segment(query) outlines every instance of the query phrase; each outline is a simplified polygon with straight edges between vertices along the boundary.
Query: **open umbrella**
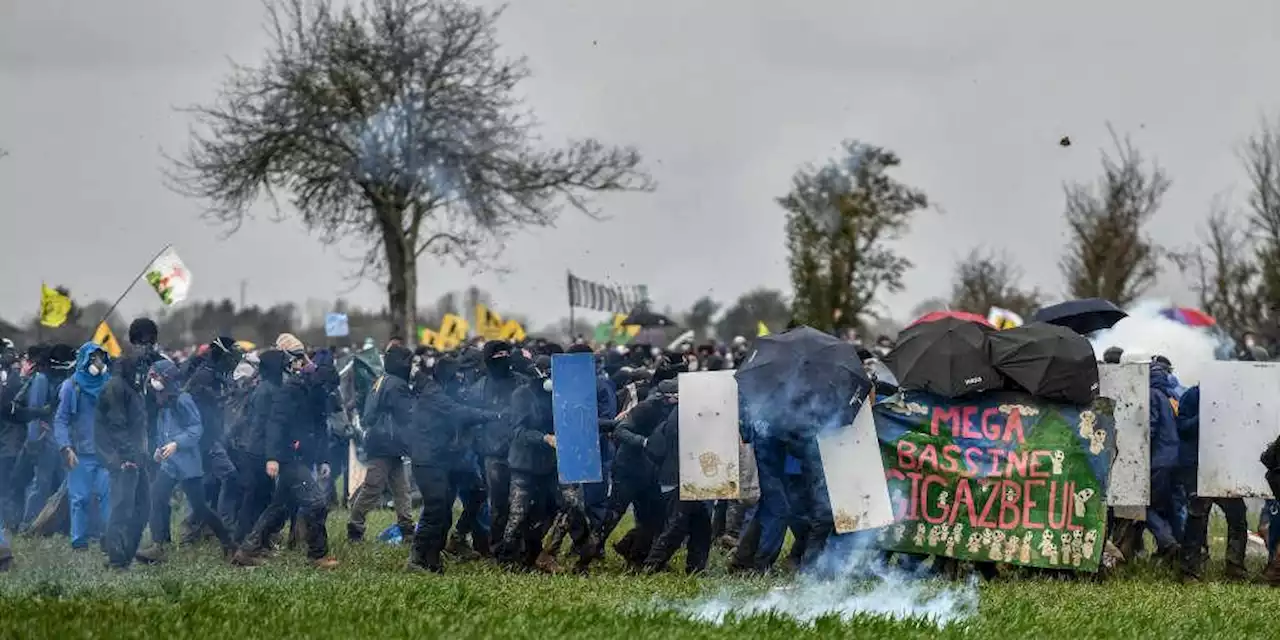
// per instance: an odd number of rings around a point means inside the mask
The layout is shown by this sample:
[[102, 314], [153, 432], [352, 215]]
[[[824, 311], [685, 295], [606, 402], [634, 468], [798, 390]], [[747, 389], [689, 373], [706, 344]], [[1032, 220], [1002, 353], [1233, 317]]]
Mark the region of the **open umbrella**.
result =
[[918, 324], [932, 322], [948, 318], [952, 318], [992, 327], [991, 323], [984, 317], [974, 313], [959, 311], [934, 311], [923, 315], [909, 324], [908, 327], [914, 326]]
[[996, 370], [1033, 395], [1047, 400], [1087, 406], [1095, 399], [1099, 388], [1099, 374], [1094, 350], [1090, 342], [1081, 335], [1068, 328], [1044, 323], [1035, 323], [991, 334], [988, 339], [992, 363]]
[[641, 308], [636, 308], [630, 313], [622, 323], [624, 325], [632, 325], [639, 326], [643, 328], [654, 327], [667, 327], [677, 325], [674, 321], [664, 315], [652, 312]]
[[1209, 327], [1217, 325], [1216, 320], [1204, 312], [1198, 309], [1187, 307], [1172, 307], [1161, 310], [1161, 315], [1170, 319], [1192, 327]]
[[913, 325], [899, 334], [897, 345], [885, 358], [885, 363], [897, 379], [899, 386], [905, 390], [920, 390], [950, 398], [956, 398], [972, 393], [999, 388], [1002, 383], [999, 373], [993, 368], [989, 360], [987, 338], [995, 331], [987, 325], [957, 318], [944, 318], [939, 320]]
[[1109, 328], [1128, 315], [1111, 302], [1100, 298], [1088, 298], [1068, 301], [1040, 309], [1034, 316], [1033, 320], [1066, 327], [1082, 335]]
[[855, 346], [812, 328], [802, 326], [781, 333], [758, 337], [754, 350], [735, 374], [747, 419], [757, 424], [762, 422], [792, 433], [812, 433], [827, 427], [835, 427], [851, 424], [856, 411], [868, 397], [872, 385], [857, 354]]

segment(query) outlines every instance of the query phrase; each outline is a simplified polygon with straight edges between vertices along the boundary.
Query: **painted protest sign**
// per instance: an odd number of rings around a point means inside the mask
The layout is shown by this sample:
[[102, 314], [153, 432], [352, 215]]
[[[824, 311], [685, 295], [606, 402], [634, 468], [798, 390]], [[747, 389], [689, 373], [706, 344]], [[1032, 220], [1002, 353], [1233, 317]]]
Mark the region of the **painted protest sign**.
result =
[[1144, 506], [1150, 503], [1150, 362], [1120, 364], [1099, 364], [1100, 395], [1114, 400], [1114, 415], [1116, 451], [1108, 481], [1107, 505], [1125, 507]]
[[1273, 497], [1265, 477], [1265, 468], [1258, 461], [1259, 454], [1280, 434], [1280, 410], [1275, 398], [1280, 397], [1280, 363], [1217, 361], [1205, 364], [1201, 380], [1199, 459], [1197, 478], [1197, 494], [1207, 497]]
[[741, 442], [738, 424], [738, 389], [734, 371], [682, 373], [678, 378], [680, 402], [678, 406], [680, 430], [679, 447], [680, 500], [693, 501], [717, 499], [739, 499], [741, 483], [739, 457]]
[[325, 335], [328, 337], [345, 337], [349, 335], [349, 319], [346, 313], [326, 313], [325, 322]]
[[923, 393], [910, 392], [876, 404], [874, 418], [896, 523], [881, 530], [880, 545], [887, 549], [979, 561], [1004, 562], [1028, 566], [1096, 571], [1102, 552], [1106, 514], [1104, 499], [1114, 447], [1113, 401], [1103, 398], [1087, 409], [1039, 402], [1028, 394], [1012, 392], [987, 394], [970, 400], [949, 400]]
[[552, 400], [559, 480], [563, 484], [591, 482], [601, 482], [603, 479], [597, 408], [595, 357], [589, 353], [552, 355]]
[[836, 532], [842, 534], [881, 527], [894, 523], [894, 514], [890, 504], [876, 428], [873, 409], [870, 403], [864, 403], [850, 426], [820, 432], [818, 441]]

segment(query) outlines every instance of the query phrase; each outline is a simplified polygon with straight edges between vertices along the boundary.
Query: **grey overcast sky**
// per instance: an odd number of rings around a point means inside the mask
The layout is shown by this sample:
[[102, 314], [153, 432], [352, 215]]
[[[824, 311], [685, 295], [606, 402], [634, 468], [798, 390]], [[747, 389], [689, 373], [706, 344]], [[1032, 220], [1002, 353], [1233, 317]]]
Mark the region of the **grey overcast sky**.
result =
[[[557, 228], [530, 233], [511, 242], [502, 262], [512, 270], [502, 277], [433, 264], [422, 265], [420, 301], [474, 283], [494, 293], [499, 311], [528, 314], [539, 327], [567, 314], [563, 274], [649, 286], [656, 303], [682, 309], [704, 293], [726, 301], [757, 285], [789, 289], [780, 211], [774, 203], [798, 165], [830, 157], [842, 138], [856, 138], [890, 147], [905, 159], [899, 177], [924, 189], [943, 211], [922, 214], [900, 249], [916, 261], [905, 292], [886, 301], [900, 319], [920, 300], [947, 292], [953, 262], [979, 243], [1006, 250], [1024, 266], [1026, 283], [1060, 294], [1062, 181], [1093, 178], [1110, 121], [1168, 169], [1174, 184], [1150, 234], [1174, 247], [1193, 243], [1211, 197], [1230, 188], [1242, 200], [1245, 186], [1235, 152], [1263, 114], [1279, 114], [1280, 3], [1270, 0], [1207, 3], [1146, 0], [1061, 2], [806, 0], [518, 0], [499, 23], [507, 53], [528, 55], [535, 75], [524, 88], [551, 142], [574, 134], [641, 146], [660, 185], [656, 193], [611, 197], [601, 202], [611, 219], [600, 223], [567, 213]], [[0, 146], [12, 154], [0, 161], [0, 204], [6, 245], [0, 253], [0, 314], [11, 319], [35, 311], [40, 280], [68, 285], [79, 299], [112, 298], [161, 246], [172, 241], [194, 274], [194, 297], [235, 299], [245, 279], [251, 304], [333, 298], [351, 285], [341, 279], [350, 266], [292, 222], [271, 223], [262, 215], [229, 240], [197, 218], [201, 205], [168, 192], [161, 183], [162, 150], [181, 150], [189, 122], [171, 107], [211, 99], [231, 60], [253, 64], [263, 51], [262, 6], [255, 0], [6, 0], [0, 4]], [[381, 306], [383, 288], [366, 282], [347, 297], [360, 305]], [[156, 307], [157, 299], [143, 286], [124, 305], [128, 313]], [[1161, 294], [1191, 298], [1172, 275], [1159, 285]], [[1066, 150], [1056, 143], [1065, 134], [1074, 142]]]

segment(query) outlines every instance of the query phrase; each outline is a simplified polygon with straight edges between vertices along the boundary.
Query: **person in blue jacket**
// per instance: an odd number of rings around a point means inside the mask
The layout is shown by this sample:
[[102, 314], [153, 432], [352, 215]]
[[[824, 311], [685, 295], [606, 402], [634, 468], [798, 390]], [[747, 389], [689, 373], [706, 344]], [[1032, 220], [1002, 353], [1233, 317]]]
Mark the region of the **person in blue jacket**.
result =
[[1180, 547], [1176, 527], [1178, 507], [1176, 497], [1176, 478], [1179, 456], [1180, 443], [1176, 418], [1176, 401], [1175, 390], [1178, 383], [1172, 376], [1169, 366], [1160, 360], [1153, 360], [1150, 367], [1150, 474], [1151, 502], [1147, 511], [1147, 526], [1157, 543], [1157, 555], [1176, 561]]
[[59, 343], [40, 356], [26, 389], [25, 406], [30, 417], [27, 427], [27, 441], [14, 478], [15, 483], [26, 488], [25, 505], [18, 531], [22, 532], [28, 530], [62, 480], [62, 470], [52, 433], [52, 421], [56, 411], [58, 399], [58, 388], [74, 368], [75, 350], [67, 345]]
[[95, 420], [97, 403], [103, 388], [109, 379], [110, 360], [105, 350], [95, 342], [85, 342], [77, 352], [74, 373], [62, 383], [59, 389], [59, 400], [53, 422], [53, 438], [68, 469], [67, 486], [69, 500], [71, 545], [73, 549], [88, 549], [90, 537], [101, 537], [101, 531], [92, 531], [90, 510], [96, 496], [100, 515], [99, 526], [104, 528], [109, 519], [110, 507], [108, 470], [98, 458], [95, 442]]
[[136, 554], [139, 561], [150, 563], [164, 562], [165, 550], [170, 541], [171, 501], [174, 489], [180, 484], [191, 506], [195, 522], [207, 525], [221, 543], [227, 556], [234, 554], [236, 547], [226, 525], [210, 508], [205, 498], [200, 440], [202, 423], [198, 409], [192, 397], [181, 388], [179, 369], [170, 360], [160, 360], [153, 364], [148, 375], [148, 384], [156, 399], [158, 408], [155, 430], [157, 437], [154, 459], [161, 466], [150, 490], [151, 505], [150, 524], [152, 545]]

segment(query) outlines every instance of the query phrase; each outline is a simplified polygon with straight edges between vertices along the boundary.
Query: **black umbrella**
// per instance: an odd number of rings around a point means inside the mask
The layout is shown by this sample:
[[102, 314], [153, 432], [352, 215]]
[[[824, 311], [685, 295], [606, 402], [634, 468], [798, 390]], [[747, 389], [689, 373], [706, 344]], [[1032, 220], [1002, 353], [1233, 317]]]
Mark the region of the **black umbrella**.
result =
[[1037, 322], [1044, 322], [1068, 328], [1082, 335], [1086, 335], [1093, 332], [1111, 327], [1128, 315], [1109, 300], [1098, 298], [1088, 298], [1069, 301], [1043, 308], [1036, 312], [1033, 319]]
[[643, 328], [654, 327], [663, 327], [676, 326], [675, 322], [666, 316], [643, 309], [637, 308], [630, 313], [623, 322], [624, 325], [635, 325]]
[[943, 318], [935, 321], [913, 325], [899, 334], [897, 345], [885, 358], [885, 363], [897, 379], [899, 386], [905, 390], [920, 390], [951, 398], [957, 398], [972, 393], [1000, 388], [1002, 383], [999, 373], [992, 367], [988, 353], [987, 338], [994, 330], [984, 325], [956, 318]]
[[1024, 326], [991, 334], [988, 340], [992, 362], [999, 372], [1033, 395], [1052, 401], [1088, 406], [1095, 398], [1099, 388], [1099, 374], [1094, 350], [1087, 339], [1069, 328], [1045, 323], [1034, 323]]
[[759, 337], [755, 342], [755, 348], [735, 374], [739, 387], [739, 396], [748, 420], [761, 421], [789, 432], [810, 433], [829, 427], [851, 424], [856, 411], [868, 397], [872, 385], [857, 354], [855, 346], [812, 328], [802, 326], [780, 333]]

